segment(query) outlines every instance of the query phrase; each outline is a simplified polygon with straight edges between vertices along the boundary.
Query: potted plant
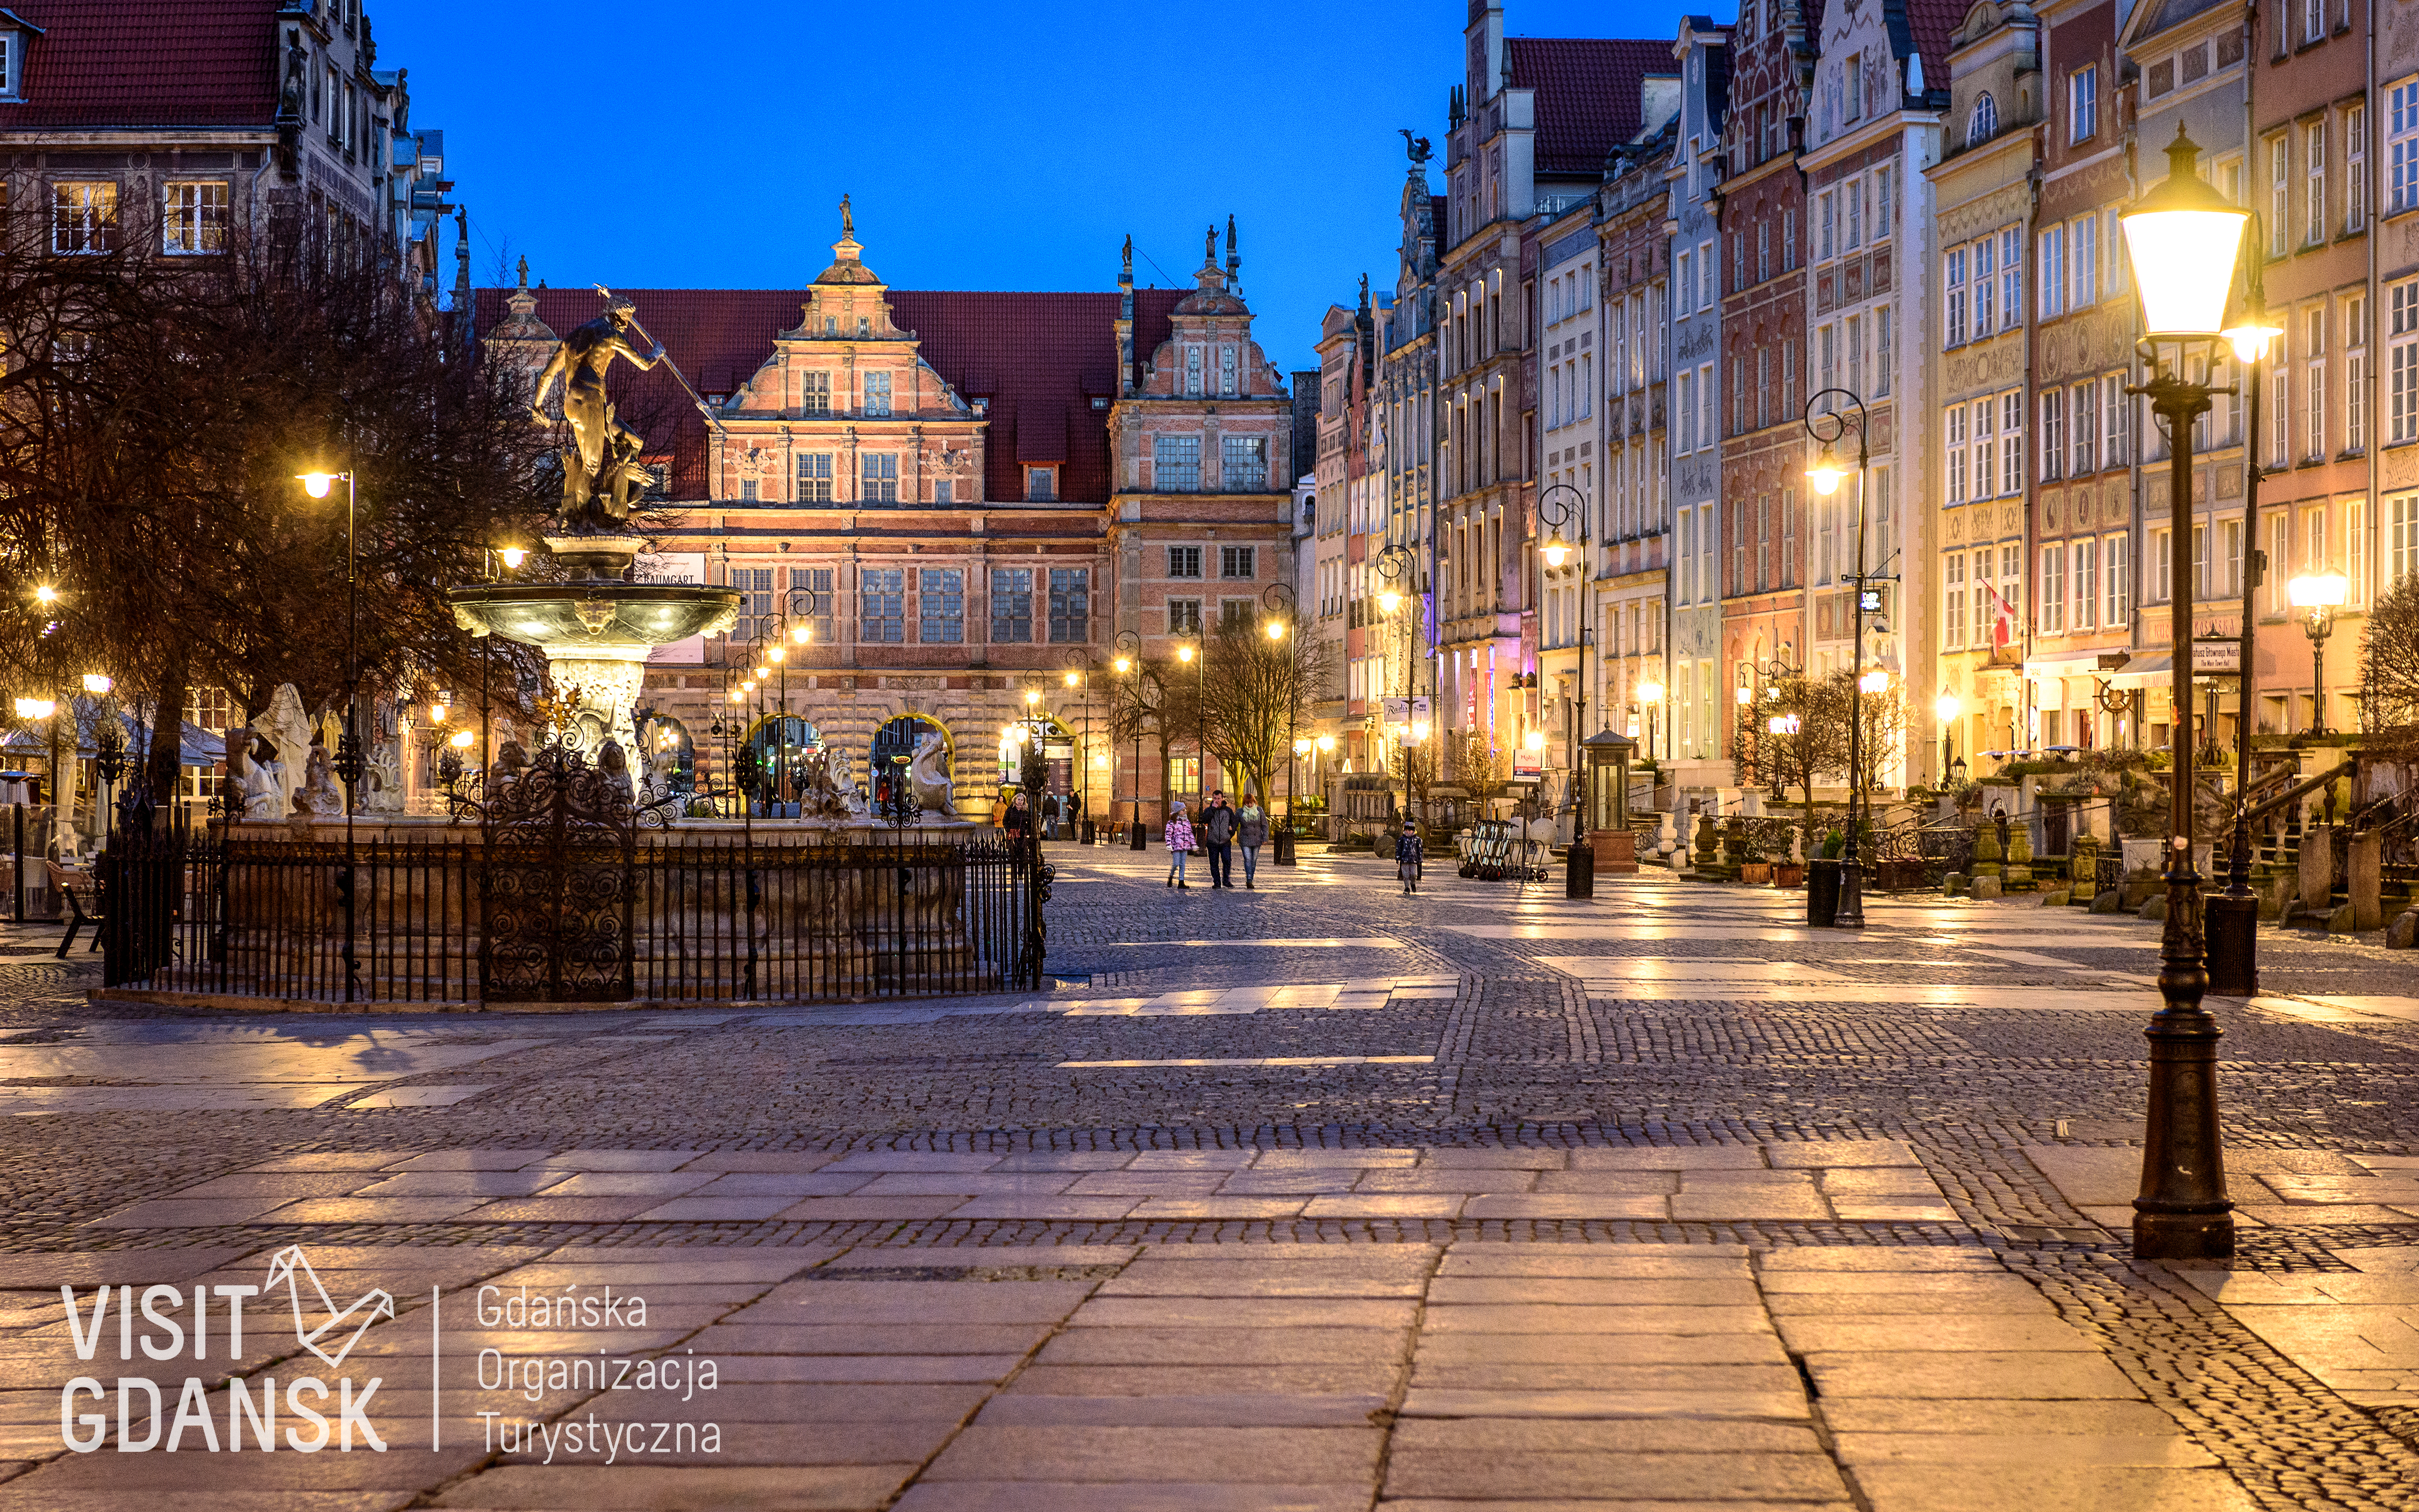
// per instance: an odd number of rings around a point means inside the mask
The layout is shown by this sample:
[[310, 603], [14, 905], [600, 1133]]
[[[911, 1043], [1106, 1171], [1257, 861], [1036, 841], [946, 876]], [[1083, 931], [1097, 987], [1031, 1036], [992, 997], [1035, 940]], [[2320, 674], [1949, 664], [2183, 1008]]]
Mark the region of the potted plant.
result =
[[1742, 853], [1740, 881], [1750, 886], [1767, 886], [1772, 882], [1773, 866], [1764, 856], [1760, 841], [1750, 832], [1746, 840]]

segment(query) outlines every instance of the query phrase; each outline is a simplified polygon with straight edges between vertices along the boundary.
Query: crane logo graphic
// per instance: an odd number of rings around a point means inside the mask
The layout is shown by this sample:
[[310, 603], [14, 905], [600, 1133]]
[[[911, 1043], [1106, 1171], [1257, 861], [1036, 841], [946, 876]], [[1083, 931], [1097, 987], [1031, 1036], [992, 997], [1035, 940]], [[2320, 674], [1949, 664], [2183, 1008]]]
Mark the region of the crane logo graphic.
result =
[[[300, 1245], [291, 1245], [273, 1254], [264, 1288], [271, 1296], [282, 1283], [290, 1302], [298, 1343], [332, 1369], [339, 1367], [374, 1321], [395, 1317], [394, 1298], [383, 1288], [375, 1288], [340, 1309], [314, 1271]], [[306, 1304], [303, 1282], [316, 1299], [316, 1305]]]

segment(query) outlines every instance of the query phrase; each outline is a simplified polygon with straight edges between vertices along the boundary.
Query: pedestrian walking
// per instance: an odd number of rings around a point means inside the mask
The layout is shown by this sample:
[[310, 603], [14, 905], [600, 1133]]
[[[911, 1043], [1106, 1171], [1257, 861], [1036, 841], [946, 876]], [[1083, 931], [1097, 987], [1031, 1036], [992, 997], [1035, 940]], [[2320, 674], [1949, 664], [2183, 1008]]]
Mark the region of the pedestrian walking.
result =
[[1030, 835], [1034, 826], [1034, 817], [1025, 794], [1020, 790], [1011, 795], [1002, 821], [1002, 828], [1006, 833], [1015, 836]]
[[1169, 816], [1163, 827], [1163, 839], [1171, 859], [1167, 884], [1171, 888], [1187, 888], [1189, 885], [1185, 878], [1188, 858], [1194, 843], [1194, 832], [1182, 803], [1179, 801], [1171, 803]]
[[1060, 801], [1056, 794], [1048, 794], [1043, 797], [1042, 811], [1044, 826], [1043, 833], [1045, 839], [1055, 840], [1059, 838], [1060, 815]]
[[1423, 859], [1423, 846], [1415, 826], [1407, 826], [1398, 837], [1395, 852], [1398, 878], [1402, 885], [1402, 894], [1408, 896], [1415, 894]]
[[1215, 790], [1204, 817], [1202, 832], [1208, 855], [1213, 887], [1231, 888], [1232, 844], [1239, 825], [1238, 813], [1227, 802], [1222, 790]]
[[1248, 795], [1240, 814], [1237, 836], [1237, 842], [1241, 850], [1247, 889], [1256, 889], [1256, 860], [1259, 850], [1267, 842], [1269, 823], [1268, 816], [1255, 795]]

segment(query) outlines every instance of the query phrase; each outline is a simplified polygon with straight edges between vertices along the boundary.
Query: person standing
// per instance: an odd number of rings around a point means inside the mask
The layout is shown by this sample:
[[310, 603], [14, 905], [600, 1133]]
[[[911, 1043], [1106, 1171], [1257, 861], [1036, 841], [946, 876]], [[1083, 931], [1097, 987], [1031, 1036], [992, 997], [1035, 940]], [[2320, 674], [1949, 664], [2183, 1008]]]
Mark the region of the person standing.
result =
[[1238, 812], [1227, 803], [1222, 789], [1212, 792], [1210, 804], [1204, 817], [1203, 837], [1207, 848], [1213, 887], [1231, 888], [1232, 845], [1238, 827]]
[[1183, 804], [1178, 801], [1171, 804], [1169, 816], [1163, 827], [1163, 838], [1171, 858], [1171, 864], [1167, 884], [1171, 888], [1186, 888], [1189, 885], [1185, 879], [1188, 859], [1194, 843], [1194, 833]]
[[1010, 795], [1002, 822], [1002, 828], [1008, 835], [1020, 836], [1030, 834], [1033, 830], [1034, 819], [1025, 793], [1019, 791]]
[[1247, 889], [1256, 889], [1256, 859], [1259, 850], [1267, 841], [1269, 821], [1255, 794], [1247, 796], [1239, 817], [1237, 838], [1242, 856]]
[[1397, 840], [1395, 853], [1398, 875], [1405, 897], [1415, 894], [1423, 858], [1423, 846], [1415, 825], [1406, 825]]

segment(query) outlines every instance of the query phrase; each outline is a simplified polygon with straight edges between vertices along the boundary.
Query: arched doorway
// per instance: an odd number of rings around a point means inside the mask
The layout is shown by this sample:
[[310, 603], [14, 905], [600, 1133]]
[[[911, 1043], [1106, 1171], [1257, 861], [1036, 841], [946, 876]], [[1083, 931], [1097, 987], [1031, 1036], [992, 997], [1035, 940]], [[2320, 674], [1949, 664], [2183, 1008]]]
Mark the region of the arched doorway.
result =
[[871, 749], [871, 765], [867, 785], [877, 806], [888, 796], [892, 784], [901, 769], [900, 757], [912, 758], [918, 741], [928, 732], [940, 733], [945, 743], [943, 764], [945, 772], [953, 774], [953, 743], [946, 727], [927, 715], [906, 713], [888, 721], [876, 732]]
[[790, 812], [775, 806], [793, 804], [809, 762], [820, 758], [825, 745], [815, 725], [795, 715], [773, 715], [760, 719], [746, 737], [746, 748], [752, 753], [763, 779], [758, 800], [767, 806], [760, 811], [778, 818]]

